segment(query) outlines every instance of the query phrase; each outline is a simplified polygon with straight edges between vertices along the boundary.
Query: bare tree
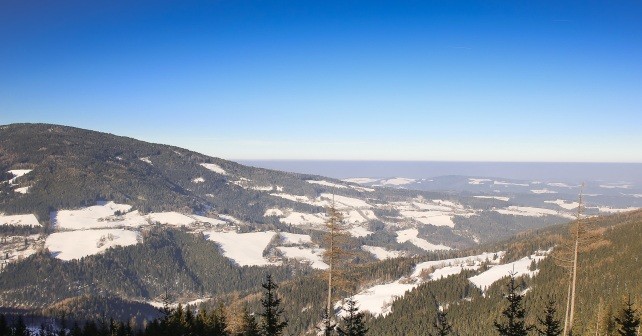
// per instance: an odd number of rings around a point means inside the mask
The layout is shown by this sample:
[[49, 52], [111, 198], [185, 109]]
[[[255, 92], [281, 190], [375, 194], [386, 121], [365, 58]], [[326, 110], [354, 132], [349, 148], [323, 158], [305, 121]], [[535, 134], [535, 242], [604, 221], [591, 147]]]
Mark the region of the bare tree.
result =
[[333, 305], [333, 300], [335, 293], [334, 289], [340, 286], [342, 281], [339, 277], [339, 272], [338, 267], [346, 255], [346, 251], [342, 248], [346, 240], [344, 223], [342, 213], [338, 210], [334, 201], [334, 194], [331, 203], [326, 209], [327, 215], [327, 219], [325, 224], [327, 231], [324, 240], [326, 249], [324, 253], [325, 260], [329, 267], [326, 272], [327, 276], [328, 289], [324, 325], [324, 335], [330, 335], [334, 326], [331, 320], [334, 314]]

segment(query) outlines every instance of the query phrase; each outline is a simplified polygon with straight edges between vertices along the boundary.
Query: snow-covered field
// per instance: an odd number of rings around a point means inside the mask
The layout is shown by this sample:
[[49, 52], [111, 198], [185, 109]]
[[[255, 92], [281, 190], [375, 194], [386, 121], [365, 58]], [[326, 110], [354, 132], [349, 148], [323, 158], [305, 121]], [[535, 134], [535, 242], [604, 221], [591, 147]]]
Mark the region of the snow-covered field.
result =
[[495, 196], [473, 196], [474, 198], [487, 199], [494, 199], [508, 202], [510, 199], [509, 197]]
[[405, 230], [397, 231], [397, 243], [403, 243], [407, 241], [418, 247], [427, 251], [446, 250], [450, 250], [451, 248], [447, 246], [438, 244], [433, 244], [422, 238], [417, 237], [418, 233], [418, 229], [407, 229]]
[[223, 252], [226, 257], [233, 260], [240, 266], [259, 266], [274, 265], [275, 263], [263, 257], [263, 252], [277, 232], [272, 231], [264, 232], [255, 232], [245, 233], [229, 232], [207, 231], [204, 233], [208, 239], [219, 244]]
[[365, 245], [361, 247], [364, 251], [366, 251], [370, 253], [376, 258], [379, 260], [392, 259], [400, 257], [405, 255], [405, 253], [401, 251], [391, 251], [381, 247], [377, 246], [369, 246]]
[[558, 199], [557, 199], [553, 201], [545, 201], [545, 203], [555, 204], [567, 210], [569, 210], [576, 209], [579, 205], [579, 203], [577, 202], [568, 202], [564, 200]]
[[361, 209], [366, 208], [371, 208], [372, 206], [366, 202], [360, 199], [349, 197], [337, 195], [333, 195], [329, 193], [323, 193], [319, 196], [322, 200], [326, 200], [328, 206], [334, 199], [335, 204], [338, 209], [353, 208], [357, 208]]
[[330, 267], [327, 264], [323, 262], [323, 257], [322, 257], [324, 250], [319, 248], [312, 248], [296, 246], [282, 247], [280, 246], [276, 248], [283, 254], [285, 258], [291, 259], [302, 260], [308, 262], [312, 268], [319, 269], [326, 269]]
[[28, 226], [39, 226], [41, 225], [38, 221], [35, 215], [31, 214], [15, 215], [5, 215], [0, 212], [0, 225]]
[[[491, 263], [498, 262], [503, 254], [503, 252], [498, 252], [494, 253], [486, 253], [474, 256], [426, 262], [418, 264], [413, 271], [412, 276], [402, 278], [387, 284], [382, 284], [370, 287], [361, 291], [353, 297], [359, 304], [361, 310], [369, 312], [376, 316], [385, 316], [391, 313], [391, 305], [396, 299], [404, 296], [406, 292], [415, 288], [425, 281], [437, 280], [447, 276], [457, 274], [464, 269], [478, 269], [482, 262], [487, 260]], [[426, 272], [432, 272], [427, 275]]]
[[611, 213], [617, 213], [631, 211], [639, 209], [638, 207], [619, 208], [615, 208], [600, 206], [601, 207], [597, 207], [600, 212]]
[[555, 194], [558, 192], [550, 190], [549, 190], [545, 188], [543, 189], [536, 189], [530, 190], [532, 193], [537, 194]]
[[184, 226], [190, 225], [196, 222], [195, 219], [182, 214], [177, 212], [163, 212], [161, 213], [151, 213], [146, 216], [150, 222], [170, 225], [181, 226], [186, 225]]
[[[149, 223], [136, 211], [128, 213], [131, 209], [131, 205], [117, 204], [113, 202], [107, 202], [105, 203], [100, 203], [94, 206], [73, 210], [62, 210], [51, 213], [51, 222], [56, 229], [69, 229], [73, 230], [90, 229], [124, 226], [129, 227], [138, 227]], [[115, 212], [125, 213], [125, 215], [117, 216]]]
[[325, 222], [325, 213], [311, 214], [292, 211], [288, 215], [280, 219], [282, 223], [300, 226], [301, 225], [309, 225], [314, 226], [323, 225]]
[[519, 186], [528, 187], [529, 185], [530, 184], [522, 183], [514, 183], [502, 181], [493, 181], [493, 184], [496, 185], [513, 186]]
[[346, 230], [350, 233], [348, 234], [352, 235], [354, 237], [364, 237], [369, 235], [373, 233], [373, 232], [361, 226], [355, 225]]
[[493, 180], [482, 178], [468, 178], [468, 184], [475, 185], [485, 184], [483, 183], [485, 182], [490, 182]]
[[200, 165], [209, 170], [222, 175], [227, 175], [227, 172], [222, 168], [219, 165], [211, 163], [201, 163]]
[[295, 245], [312, 244], [312, 240], [310, 236], [309, 235], [301, 234], [290, 233], [284, 232], [279, 233], [279, 234], [281, 238], [281, 244], [286, 245]]
[[514, 262], [494, 266], [488, 270], [468, 279], [476, 286], [485, 291], [490, 285], [503, 278], [508, 276], [512, 273], [517, 277], [525, 275], [531, 276], [531, 277], [537, 274], [538, 270], [530, 270], [530, 267], [533, 261], [538, 262], [546, 258], [548, 251], [539, 251], [537, 253]]
[[83, 257], [100, 253], [111, 247], [118, 246], [126, 246], [138, 243], [140, 236], [139, 232], [121, 229], [102, 229], [100, 230], [86, 230], [72, 231], [56, 232], [48, 236], [46, 240], [45, 245], [57, 259], [66, 260], [78, 259]]
[[382, 185], [389, 185], [398, 186], [410, 184], [416, 182], [416, 179], [406, 178], [397, 177], [397, 178], [382, 180], [379, 183]]
[[363, 184], [373, 183], [378, 181], [378, 179], [370, 178], [346, 178], [348, 179], [343, 179], [344, 182], [352, 183]]
[[349, 187], [347, 186], [323, 180], [306, 180], [306, 182], [313, 184], [315, 184], [330, 187], [342, 189], [346, 189]]
[[495, 211], [501, 214], [508, 215], [526, 216], [537, 217], [548, 215], [558, 216], [570, 219], [575, 219], [575, 216], [567, 213], [564, 213], [549, 209], [533, 207], [515, 206], [510, 206], [505, 209], [495, 209]]
[[33, 170], [29, 169], [18, 169], [16, 170], [12, 170], [6, 171], [9, 173], [13, 175], [14, 177], [7, 181], [10, 185], [13, 185], [14, 184], [16, 179], [25, 175], [31, 172]]

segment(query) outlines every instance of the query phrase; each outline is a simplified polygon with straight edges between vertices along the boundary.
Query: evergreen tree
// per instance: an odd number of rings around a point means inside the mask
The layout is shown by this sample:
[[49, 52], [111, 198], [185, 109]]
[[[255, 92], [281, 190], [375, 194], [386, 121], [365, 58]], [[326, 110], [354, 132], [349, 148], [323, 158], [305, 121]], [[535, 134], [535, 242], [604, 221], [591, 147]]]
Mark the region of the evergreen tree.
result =
[[332, 319], [328, 314], [328, 310], [324, 309], [322, 312], [322, 320], [321, 325], [319, 329], [324, 336], [331, 336], [334, 332], [336, 327], [336, 323], [334, 323]]
[[273, 282], [270, 274], [267, 274], [265, 282], [261, 285], [265, 290], [263, 298], [261, 300], [261, 304], [264, 310], [261, 316], [261, 334], [264, 336], [275, 336], [282, 335], [282, 331], [288, 325], [287, 321], [282, 321], [281, 318], [283, 311], [279, 306], [281, 301], [278, 297], [276, 290], [278, 288], [277, 284]]
[[26, 324], [25, 324], [23, 319], [22, 316], [19, 316], [17, 321], [14, 326], [12, 336], [30, 336], [31, 334], [27, 328]]
[[434, 324], [433, 322], [433, 327], [436, 331], [437, 332], [433, 335], [434, 334], [428, 334], [431, 336], [446, 336], [451, 335], [452, 329], [452, 325], [448, 322], [447, 317], [447, 313], [444, 311], [438, 311], [437, 316], [436, 322]]
[[347, 309], [345, 309], [347, 313], [343, 318], [343, 328], [338, 328], [339, 335], [344, 336], [362, 336], [366, 335], [368, 330], [365, 326], [363, 319], [364, 317], [364, 313], [358, 311], [355, 299], [349, 298], [346, 303], [347, 303]]
[[526, 336], [531, 327], [527, 326], [524, 320], [525, 316], [525, 311], [522, 305], [523, 296], [517, 292], [514, 274], [511, 274], [508, 285], [508, 293], [505, 297], [509, 304], [507, 308], [502, 311], [502, 315], [505, 319], [505, 321], [501, 323], [497, 321], [493, 322], [496, 330], [502, 336]]
[[244, 307], [242, 317], [242, 328], [239, 336], [260, 336], [260, 330], [255, 318], [249, 311], [246, 306]]
[[213, 335], [221, 336], [225, 336], [229, 335], [227, 328], [228, 327], [227, 322], [226, 314], [222, 303], [220, 303], [216, 309], [212, 312], [211, 323], [211, 329]]
[[544, 319], [538, 317], [539, 327], [535, 327], [540, 336], [557, 336], [562, 334], [562, 328], [560, 320], [556, 319], [556, 314], [555, 301], [551, 299], [548, 303], [545, 309], [545, 315]]
[[624, 308], [622, 310], [620, 316], [615, 318], [618, 327], [617, 331], [620, 336], [638, 336], [638, 328], [640, 325], [640, 318], [638, 312], [633, 308], [633, 304], [629, 296]]
[[5, 336], [5, 335], [9, 335], [11, 330], [8, 324], [4, 315], [2, 314], [0, 314], [0, 335]]

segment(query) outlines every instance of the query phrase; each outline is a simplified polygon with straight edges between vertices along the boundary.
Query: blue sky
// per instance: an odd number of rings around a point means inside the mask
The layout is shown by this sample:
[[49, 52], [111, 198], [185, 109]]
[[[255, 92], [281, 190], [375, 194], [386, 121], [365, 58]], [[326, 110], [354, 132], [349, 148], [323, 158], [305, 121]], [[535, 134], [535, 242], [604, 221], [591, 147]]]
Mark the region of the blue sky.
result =
[[69, 125], [170, 144], [229, 159], [281, 159], [642, 162], [642, 4], [638, 1], [469, 1], [220, 1], [0, 1], [0, 123], [41, 122]]

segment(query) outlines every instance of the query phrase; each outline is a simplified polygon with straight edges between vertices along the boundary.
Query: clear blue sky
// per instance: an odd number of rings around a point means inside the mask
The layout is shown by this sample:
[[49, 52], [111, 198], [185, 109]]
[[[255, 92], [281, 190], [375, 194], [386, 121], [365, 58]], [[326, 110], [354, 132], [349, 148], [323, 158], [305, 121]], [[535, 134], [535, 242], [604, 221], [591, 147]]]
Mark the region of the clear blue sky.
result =
[[175, 145], [230, 159], [325, 159], [642, 162], [642, 5], [641, 1], [349, 1], [86, 1], [0, 1], [0, 123], [37, 122], [64, 124]]

